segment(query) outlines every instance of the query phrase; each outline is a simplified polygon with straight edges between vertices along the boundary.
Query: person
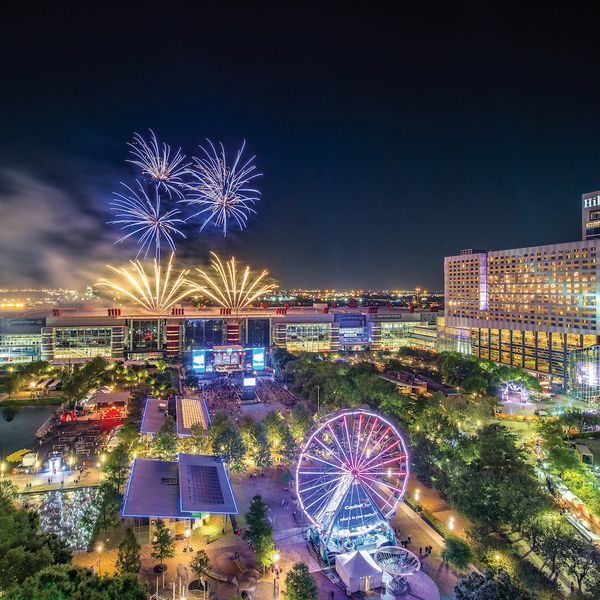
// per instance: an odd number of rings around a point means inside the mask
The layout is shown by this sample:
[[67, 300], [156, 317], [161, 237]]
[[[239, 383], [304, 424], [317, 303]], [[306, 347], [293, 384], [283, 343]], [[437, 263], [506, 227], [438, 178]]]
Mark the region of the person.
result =
[[408, 535], [408, 544], [412, 543], [411, 542], [411, 537], [412, 536]]
[[419, 550], [419, 555], [422, 555], [422, 548], [420, 545]]

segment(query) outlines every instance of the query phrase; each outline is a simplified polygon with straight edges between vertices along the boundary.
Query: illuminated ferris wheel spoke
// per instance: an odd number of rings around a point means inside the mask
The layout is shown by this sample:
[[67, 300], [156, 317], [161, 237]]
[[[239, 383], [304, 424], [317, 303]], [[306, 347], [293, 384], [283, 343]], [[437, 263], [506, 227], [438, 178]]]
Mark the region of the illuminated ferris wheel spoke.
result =
[[[367, 452], [367, 455], [366, 460], [368, 461], [371, 457], [371, 456], [382, 442], [383, 442], [390, 430], [389, 426], [384, 432], [379, 439], [371, 449]], [[364, 464], [364, 459], [361, 465]]]
[[395, 507], [386, 499], [372, 486], [366, 481], [365, 480], [361, 478], [361, 482], [365, 485], [377, 496], [387, 505], [388, 505], [393, 511]]
[[373, 463], [383, 457], [399, 443], [399, 440], [395, 440], [391, 445], [381, 449], [374, 455], [375, 446], [369, 456], [364, 459], [360, 465], [361, 468], [364, 468], [369, 465]]
[[365, 443], [362, 447], [360, 455], [358, 458], [359, 465], [364, 455], [365, 451], [368, 446], [375, 428], [377, 425], [377, 419], [375, 419], [370, 429], [369, 434]]
[[359, 448], [361, 432], [361, 427], [363, 420], [363, 418], [362, 413], [359, 417], [358, 422], [358, 429], [356, 437], [356, 444], [355, 451], [354, 453], [357, 460], [355, 461], [358, 463]]
[[400, 493], [403, 491], [391, 485], [381, 479], [374, 479], [365, 475], [362, 475], [360, 480], [364, 482], [364, 479], [366, 479], [381, 486], [385, 487], [394, 491], [395, 492]]
[[305, 493], [311, 490], [319, 488], [327, 485], [331, 485], [335, 481], [331, 480], [329, 481], [323, 482], [313, 486], [306, 488], [305, 488], [298, 490], [302, 493]]
[[328, 428], [330, 431], [333, 439], [343, 456], [346, 462], [347, 467], [351, 467], [351, 463], [343, 449], [336, 435], [335, 435], [331, 426], [331, 424], [328, 424]]
[[[310, 507], [317, 503], [321, 501], [326, 502], [328, 497], [335, 492], [335, 486], [338, 480], [333, 480], [328, 482], [330, 487], [324, 490], [314, 491], [306, 496], [305, 502], [309, 502], [308, 507]], [[318, 498], [314, 502], [310, 502], [314, 497]]]
[[365, 469], [371, 465], [377, 466], [377, 464], [381, 465], [382, 464], [386, 464], [392, 461], [397, 459], [396, 458], [385, 461], [387, 462], [374, 464], [378, 460], [388, 455], [388, 453], [400, 443], [399, 440], [396, 440], [386, 448], [380, 451], [376, 456], [369, 459], [365, 461], [360, 465], [361, 469]]
[[341, 468], [346, 469], [346, 466], [344, 462], [337, 455], [333, 453], [331, 448], [327, 447], [322, 441], [317, 439], [318, 440], [314, 440], [321, 445], [323, 449], [327, 452], [330, 457], [336, 459], [339, 463]]
[[320, 458], [313, 455], [307, 454], [305, 454], [305, 456], [311, 459], [316, 460], [323, 463], [328, 465], [336, 470], [340, 468], [336, 466], [336, 465], [332, 463]]
[[[325, 495], [321, 495], [313, 502], [304, 507], [305, 510], [307, 510], [313, 506], [320, 502], [321, 504], [320, 509], [322, 505], [327, 505], [330, 497], [334, 495], [338, 489], [337, 487], [332, 487], [331, 489], [326, 491]], [[308, 499], [310, 500], [316, 494], [311, 494]]]
[[352, 451], [352, 443], [351, 443], [349, 434], [346, 416], [345, 415], [343, 419], [345, 434], [346, 432], [346, 438], [348, 446], [348, 450], [350, 455], [350, 466], [355, 469], [355, 458]]

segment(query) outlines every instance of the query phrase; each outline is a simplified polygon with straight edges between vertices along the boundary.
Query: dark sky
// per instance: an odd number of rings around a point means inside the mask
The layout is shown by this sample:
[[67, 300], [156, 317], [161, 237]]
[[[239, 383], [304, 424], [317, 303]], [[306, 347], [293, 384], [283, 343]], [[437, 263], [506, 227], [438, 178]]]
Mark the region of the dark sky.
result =
[[580, 239], [580, 193], [600, 188], [600, 42], [598, 16], [572, 3], [542, 3], [524, 10], [482, 2], [462, 5], [451, 3], [337, 3], [294, 3], [188, 3], [139, 4], [135, 10], [105, 3], [65, 8], [53, 1], [42, 8], [3, 9], [0, 48], [3, 57], [0, 132], [0, 284], [85, 284], [104, 274], [103, 263], [120, 264], [132, 256], [132, 246], [112, 247], [118, 231], [108, 224], [107, 204], [119, 181], [131, 182], [136, 173], [124, 162], [132, 132], [153, 128], [160, 138], [193, 154], [204, 139], [222, 140], [231, 151], [245, 138], [264, 176], [259, 184], [263, 197], [247, 230], [226, 240], [189, 229], [189, 240], [180, 246], [181, 261], [202, 262], [210, 248], [233, 254], [257, 267], [267, 267], [282, 286], [341, 287], [441, 287], [443, 257], [466, 247], [507, 248]]

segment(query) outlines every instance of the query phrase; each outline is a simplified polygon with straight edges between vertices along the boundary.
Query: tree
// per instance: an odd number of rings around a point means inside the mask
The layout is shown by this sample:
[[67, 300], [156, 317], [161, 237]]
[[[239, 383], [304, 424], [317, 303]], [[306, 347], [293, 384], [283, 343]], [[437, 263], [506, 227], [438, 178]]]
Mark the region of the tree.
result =
[[289, 429], [295, 441], [298, 443], [303, 439], [313, 423], [312, 417], [311, 413], [303, 402], [300, 402], [295, 405], [291, 412], [289, 419]]
[[246, 517], [247, 527], [243, 537], [249, 540], [252, 545], [256, 546], [258, 540], [262, 533], [272, 529], [271, 525], [267, 517], [268, 508], [260, 495], [253, 496], [253, 498]]
[[22, 384], [22, 377], [19, 373], [15, 373], [7, 377], [5, 381], [6, 389], [9, 398], [18, 391]]
[[581, 593], [584, 582], [591, 580], [594, 575], [597, 575], [600, 567], [600, 553], [596, 548], [571, 535], [567, 539], [563, 551], [564, 561], [566, 568], [568, 574], [576, 579], [578, 588]]
[[581, 469], [581, 464], [574, 451], [563, 445], [559, 446], [555, 446], [547, 448], [546, 456], [551, 465], [551, 468], [556, 471], [561, 478], [562, 478], [566, 470], [577, 470]]
[[272, 529], [270, 526], [259, 534], [255, 546], [255, 550], [257, 562], [263, 571], [272, 565], [274, 561], [275, 551], [276, 553]]
[[294, 564], [288, 573], [285, 580], [286, 588], [284, 595], [285, 600], [318, 600], [318, 590], [315, 579], [310, 573], [308, 567], [305, 563], [299, 562]]
[[538, 550], [550, 568], [550, 576], [558, 577], [560, 569], [566, 556], [570, 535], [570, 531], [566, 523], [558, 513], [548, 513], [540, 522], [541, 528], [541, 535], [537, 547]]
[[126, 443], [120, 442], [108, 456], [108, 458], [102, 470], [107, 474], [107, 480], [114, 485], [117, 490], [121, 489], [127, 479], [131, 463], [130, 454]]
[[473, 559], [473, 554], [468, 543], [461, 539], [455, 536], [448, 536], [445, 540], [445, 545], [442, 553], [442, 557], [444, 561], [457, 568], [460, 570], [466, 570]]
[[516, 437], [505, 427], [498, 424], [491, 424], [480, 430], [477, 436], [477, 457], [462, 468], [452, 480], [449, 494], [455, 507], [473, 521], [476, 526], [492, 530], [514, 522], [515, 512], [519, 507], [519, 520], [523, 521], [524, 517], [522, 513], [523, 501], [537, 485], [531, 466], [527, 463], [523, 451], [516, 446]]
[[290, 432], [288, 428], [286, 427], [284, 432], [281, 452], [284, 462], [289, 465], [294, 462], [296, 456], [297, 446], [293, 437]]
[[148, 596], [147, 588], [138, 582], [136, 575], [130, 574], [121, 575], [116, 577], [99, 577], [88, 569], [71, 565], [54, 565], [43, 568], [27, 578], [21, 585], [11, 587], [3, 597], [3, 600], [79, 600], [83, 599], [90, 600], [146, 600]]
[[116, 569], [119, 574], [132, 573], [136, 574], [141, 570], [140, 550], [140, 546], [131, 528], [127, 528], [124, 537], [123, 541], [119, 544], [116, 565]]
[[55, 534], [50, 533], [40, 534], [40, 536], [43, 545], [49, 549], [52, 555], [54, 564], [67, 564], [71, 562], [72, 558], [72, 552], [67, 543], [64, 539]]
[[152, 550], [151, 557], [160, 560], [160, 571], [164, 570], [163, 562], [165, 558], [173, 558], [175, 554], [174, 541], [170, 531], [165, 525], [161, 518], [156, 523], [156, 529], [155, 536], [152, 542]]
[[176, 460], [177, 456], [177, 434], [175, 421], [171, 415], [167, 415], [154, 438], [152, 446], [152, 457], [163, 460], [172, 461]]
[[285, 426], [285, 420], [280, 411], [271, 411], [264, 419], [263, 424], [265, 431], [266, 437], [271, 448], [272, 452], [279, 452], [282, 446]]
[[222, 457], [224, 461], [228, 464], [229, 469], [235, 472], [241, 471], [245, 468], [244, 459], [246, 450], [240, 434], [239, 428], [225, 415], [220, 414], [215, 417], [210, 431], [213, 453]]
[[251, 454], [257, 468], [263, 470], [272, 466], [273, 462], [271, 457], [271, 453], [264, 429], [260, 424], [255, 427], [258, 431], [255, 441], [254, 449]]
[[190, 564], [190, 567], [192, 571], [199, 579], [205, 577], [211, 569], [210, 560], [207, 554], [204, 550], [198, 550], [194, 556]]
[[0, 479], [0, 502], [13, 503], [17, 498], [18, 493], [18, 489], [14, 483], [8, 479], [2, 478], [4, 479]]
[[483, 575], [475, 572], [462, 577], [458, 582], [454, 589], [456, 600], [536, 600], [535, 596], [524, 589], [515, 581], [510, 576], [506, 571], [500, 570], [496, 576], [491, 570], [486, 570]]

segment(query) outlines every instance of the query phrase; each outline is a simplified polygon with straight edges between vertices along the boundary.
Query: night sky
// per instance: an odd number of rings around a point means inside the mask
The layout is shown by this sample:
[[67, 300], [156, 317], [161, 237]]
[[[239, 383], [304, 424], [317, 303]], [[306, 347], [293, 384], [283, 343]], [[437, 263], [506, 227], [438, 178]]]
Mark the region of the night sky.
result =
[[258, 184], [264, 196], [247, 230], [223, 240], [217, 233], [197, 234], [191, 226], [178, 252], [188, 265], [204, 261], [211, 248], [268, 269], [283, 287], [441, 288], [443, 257], [468, 247], [497, 249], [576, 240], [580, 237], [580, 193], [600, 189], [600, 42], [598, 17], [569, 2], [562, 10], [544, 3], [526, 12], [499, 8], [484, 2], [463, 5], [422, 2], [419, 9], [402, 3], [361, 3], [362, 9], [328, 3], [327, 12], [316, 3], [218, 3], [218, 8], [205, 3], [140, 5], [135, 12], [101, 2], [67, 9], [52, 1], [43, 8], [3, 9], [0, 143], [0, 285], [86, 285], [105, 273], [103, 263], [121, 264], [134, 254], [133, 246], [113, 246], [119, 231], [109, 224], [108, 204], [120, 180], [131, 183], [136, 173], [125, 161], [132, 132], [153, 128], [160, 138], [192, 155], [205, 139], [222, 140], [232, 152], [244, 138], [264, 175]]

